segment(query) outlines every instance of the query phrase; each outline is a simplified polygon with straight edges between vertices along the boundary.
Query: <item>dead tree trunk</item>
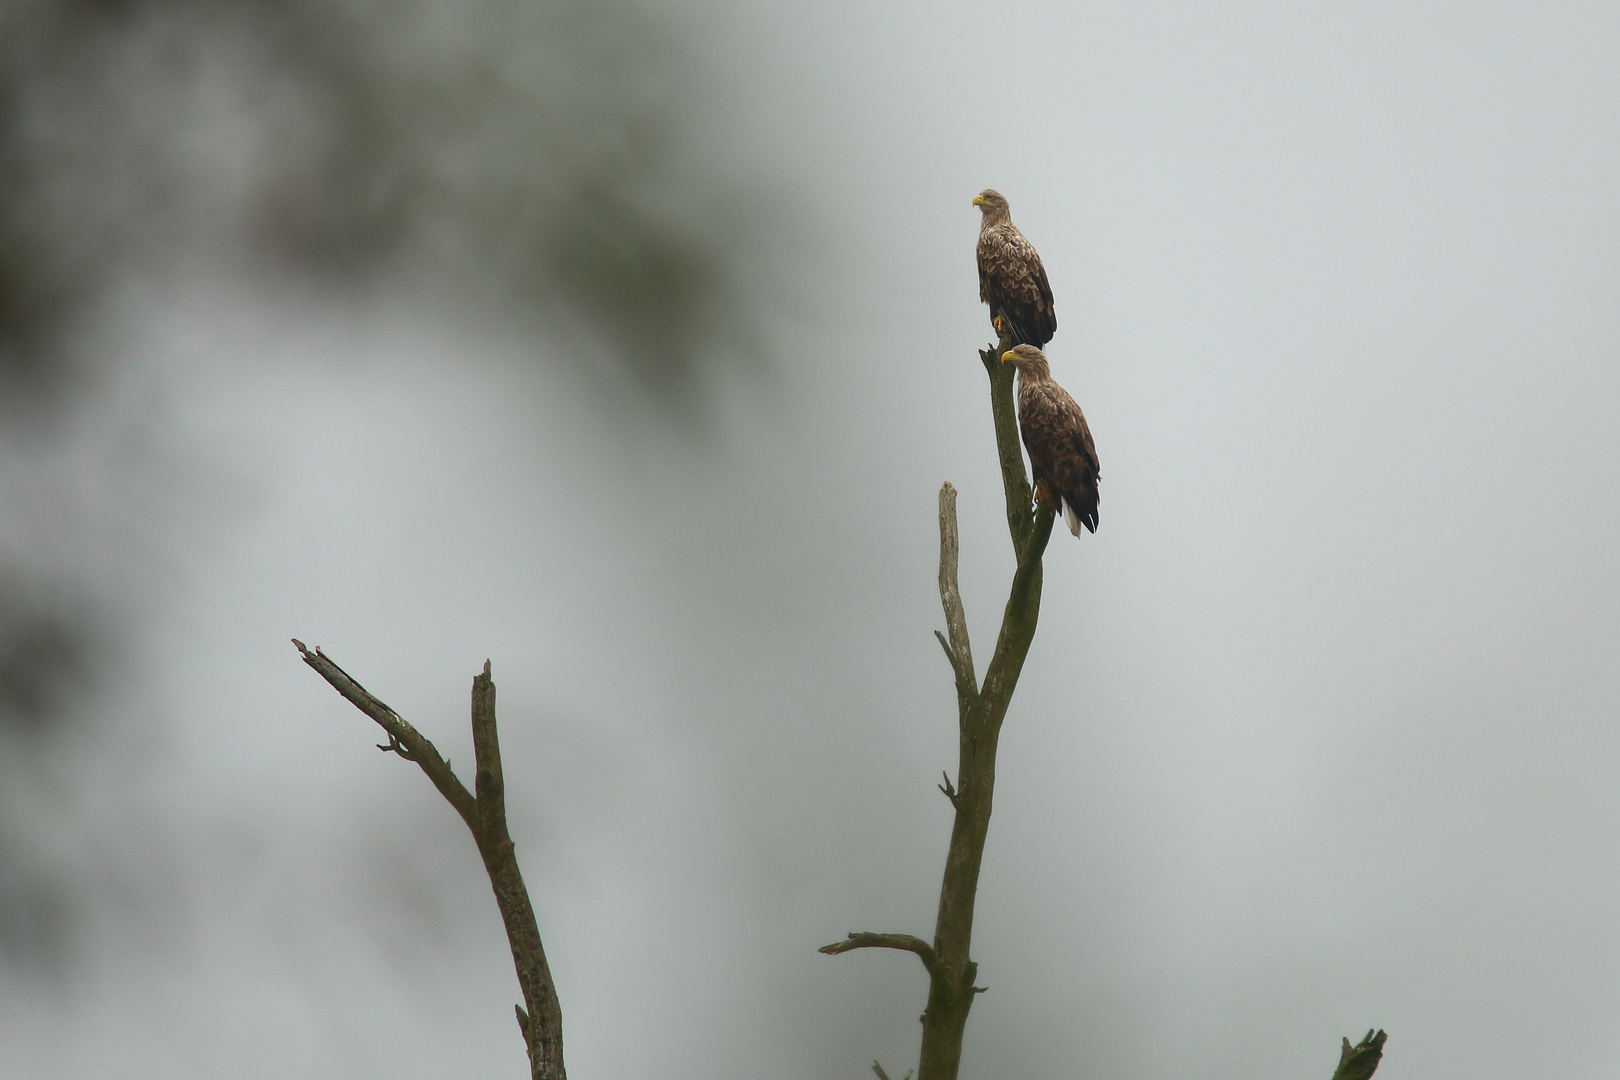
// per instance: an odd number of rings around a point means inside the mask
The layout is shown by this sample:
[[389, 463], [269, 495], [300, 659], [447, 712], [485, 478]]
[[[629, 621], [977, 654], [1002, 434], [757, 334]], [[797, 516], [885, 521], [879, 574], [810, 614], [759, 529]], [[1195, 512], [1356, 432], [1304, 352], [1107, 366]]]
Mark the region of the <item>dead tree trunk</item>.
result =
[[957, 582], [958, 542], [955, 489], [947, 482], [939, 493], [940, 552], [939, 585], [947, 632], [937, 636], [951, 666], [956, 684], [959, 724], [959, 769], [954, 786], [947, 775], [940, 788], [954, 807], [955, 817], [943, 875], [933, 946], [911, 935], [854, 933], [820, 951], [831, 954], [872, 947], [901, 949], [918, 954], [930, 978], [917, 1080], [956, 1080], [965, 1027], [975, 996], [984, 989], [975, 985], [977, 966], [970, 953], [976, 891], [992, 808], [996, 753], [1001, 727], [1036, 629], [1041, 597], [1042, 559], [1053, 525], [1053, 509], [1034, 506], [1024, 464], [1013, 400], [1014, 368], [1000, 362], [1000, 348], [979, 353], [989, 375], [992, 412], [1003, 479], [1007, 521], [1017, 563], [997, 641], [982, 684], [977, 682], [964, 611]]
[[[930, 980], [916, 1080], [957, 1080], [965, 1028], [974, 998], [985, 989], [975, 985], [977, 966], [970, 953], [976, 892], [993, 802], [996, 752], [1001, 728], [1037, 627], [1042, 589], [1042, 559], [1053, 527], [1054, 509], [1034, 504], [1025, 468], [1014, 403], [1014, 367], [999, 361], [1005, 340], [996, 349], [979, 351], [990, 380], [991, 405], [1004, 489], [1006, 515], [1016, 565], [995, 648], [981, 685], [976, 679], [965, 614], [958, 586], [958, 533], [955, 489], [947, 481], [939, 492], [940, 559], [938, 579], [947, 633], [935, 632], [954, 674], [959, 715], [959, 768], [955, 786], [947, 775], [939, 787], [956, 811], [942, 882], [933, 945], [909, 934], [852, 932], [845, 940], [822, 947], [821, 952], [833, 955], [864, 948], [898, 949], [918, 954]], [[1380, 1061], [1385, 1034], [1378, 1030], [1353, 1048], [1346, 1039], [1334, 1080], [1369, 1080]], [[883, 1080], [888, 1076], [876, 1061], [872, 1070]]]

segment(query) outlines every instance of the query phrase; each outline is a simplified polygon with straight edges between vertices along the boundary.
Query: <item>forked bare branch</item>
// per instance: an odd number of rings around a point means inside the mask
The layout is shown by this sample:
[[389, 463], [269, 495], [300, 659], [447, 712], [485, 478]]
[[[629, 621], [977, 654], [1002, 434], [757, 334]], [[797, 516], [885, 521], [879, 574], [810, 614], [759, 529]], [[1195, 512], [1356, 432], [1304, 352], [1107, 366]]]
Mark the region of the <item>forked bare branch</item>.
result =
[[416, 763], [467, 824], [482, 857], [508, 936], [517, 976], [526, 1003], [514, 1009], [530, 1060], [532, 1080], [566, 1080], [563, 1057], [560, 1004], [543, 949], [533, 908], [520, 872], [507, 826], [503, 776], [495, 714], [495, 689], [488, 660], [472, 683], [471, 720], [475, 759], [475, 793], [469, 793], [430, 741], [317, 648], [313, 652], [296, 639], [292, 640], [304, 660], [338, 692], [383, 728], [390, 741], [380, 747]]

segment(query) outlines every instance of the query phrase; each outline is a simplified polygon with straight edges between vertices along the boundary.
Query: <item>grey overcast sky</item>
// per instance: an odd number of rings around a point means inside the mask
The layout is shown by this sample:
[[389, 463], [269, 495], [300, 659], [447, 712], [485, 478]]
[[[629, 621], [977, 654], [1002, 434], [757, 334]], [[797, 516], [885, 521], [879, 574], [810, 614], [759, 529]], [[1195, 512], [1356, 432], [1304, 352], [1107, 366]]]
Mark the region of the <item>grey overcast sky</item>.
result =
[[[877, 1057], [898, 1077], [914, 1061], [925, 980], [909, 956], [815, 953], [853, 929], [930, 933], [949, 816], [933, 783], [955, 764], [951, 685], [937, 646], [935, 491], [948, 478], [961, 492], [963, 584], [975, 643], [988, 650], [1010, 570], [982, 369], [971, 195], [995, 185], [1043, 256], [1058, 302], [1052, 371], [1086, 409], [1104, 462], [1099, 532], [1051, 542], [1041, 627], [1006, 727], [974, 949], [988, 992], [971, 1017], [963, 1077], [1267, 1080], [1329, 1075], [1341, 1036], [1390, 1031], [1382, 1079], [1620, 1076], [1620, 7], [1591, 3], [716, 3], [560, 10], [416, 4], [403, 31], [370, 8], [378, 57], [397, 46], [414, 78], [345, 98], [286, 91], [349, 82], [258, 45], [252, 21], [193, 39], [163, 24], [181, 0], [148, 3], [149, 21], [87, 30], [122, 112], [174, 176], [126, 203], [107, 176], [78, 177], [110, 225], [81, 228], [98, 267], [109, 235], [128, 237], [77, 326], [73, 404], [7, 445], [5, 547], [23, 580], [72, 579], [105, 612], [113, 659], [58, 729], [9, 739], [0, 883], [48, 913], [17, 916], [0, 971], [0, 1073], [37, 1078], [523, 1076], [510, 958], [470, 841], [420, 774], [373, 749], [374, 729], [297, 661], [289, 636], [317, 644], [464, 763], [469, 680], [488, 656], [498, 685], [513, 827], [561, 992], [570, 1072], [586, 1078], [859, 1078]], [[322, 255], [258, 260], [306, 222], [361, 220], [422, 221], [383, 274], [333, 279]], [[580, 272], [570, 222], [604, 244], [627, 219], [674, 252], [631, 316], [603, 300], [628, 277]], [[545, 118], [530, 144], [469, 136], [492, 105], [472, 86], [486, 56]], [[372, 157], [431, 135], [445, 154], [431, 183], [408, 167], [369, 187]], [[337, 99], [353, 107], [322, 173], [284, 169]], [[116, 143], [48, 125], [44, 144]], [[255, 218], [265, 190], [296, 209]], [[331, 37], [279, 46], [314, 56]]]

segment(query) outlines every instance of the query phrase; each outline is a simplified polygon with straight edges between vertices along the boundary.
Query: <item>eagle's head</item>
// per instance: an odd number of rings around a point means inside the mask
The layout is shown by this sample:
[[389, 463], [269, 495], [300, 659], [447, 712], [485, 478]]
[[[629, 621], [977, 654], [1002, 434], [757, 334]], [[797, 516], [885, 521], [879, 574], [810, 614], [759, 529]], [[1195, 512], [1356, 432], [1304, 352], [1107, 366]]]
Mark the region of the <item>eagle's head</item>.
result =
[[981, 212], [987, 215], [998, 211], [1004, 214], [1009, 210], [1007, 200], [996, 190], [987, 188], [973, 198], [972, 205], [981, 207]]
[[1019, 344], [1001, 355], [1001, 362], [1014, 364], [1021, 374], [1026, 374], [1037, 377], [1045, 377], [1049, 375], [1048, 363], [1044, 353], [1033, 345]]

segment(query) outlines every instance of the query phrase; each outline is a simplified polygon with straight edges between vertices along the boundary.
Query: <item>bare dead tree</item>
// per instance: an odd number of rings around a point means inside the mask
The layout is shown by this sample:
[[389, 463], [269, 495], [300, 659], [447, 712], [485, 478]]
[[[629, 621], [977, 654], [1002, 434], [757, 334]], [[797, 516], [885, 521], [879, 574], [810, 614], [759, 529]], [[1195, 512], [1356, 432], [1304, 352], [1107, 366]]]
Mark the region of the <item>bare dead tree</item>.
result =
[[[947, 481], [939, 492], [940, 553], [938, 582], [947, 632], [935, 632], [954, 674], [959, 716], [959, 769], [954, 786], [947, 774], [939, 788], [956, 812], [941, 887], [933, 944], [909, 934], [856, 932], [819, 950], [831, 956], [867, 947], [908, 951], [918, 955], [930, 980], [916, 1080], [957, 1080], [965, 1027], [974, 999], [987, 988], [976, 986], [977, 965], [969, 955], [976, 891], [992, 807], [999, 734], [1037, 627], [1043, 578], [1042, 560], [1053, 526], [1054, 508], [1034, 503], [1024, 463], [1013, 397], [1015, 369], [999, 360], [1009, 341], [1004, 338], [996, 348], [979, 351], [990, 381], [992, 415], [1004, 488], [1006, 518], [1016, 564], [995, 647], [982, 683], [976, 680], [965, 612], [957, 582], [959, 549], [955, 488]], [[1346, 1039], [1334, 1080], [1368, 1080], [1377, 1068], [1386, 1036], [1381, 1030], [1353, 1048]], [[889, 1080], [879, 1062], [871, 1066], [880, 1080]]]
[[860, 948], [899, 949], [917, 954], [929, 977], [928, 1004], [922, 1016], [923, 1034], [916, 1080], [956, 1080], [965, 1027], [974, 998], [986, 988], [976, 986], [977, 965], [969, 955], [976, 891], [992, 807], [998, 737], [1038, 623], [1042, 583], [1042, 560], [1055, 518], [1051, 506], [1034, 506], [1023, 458], [1013, 398], [1014, 368], [1000, 362], [1000, 347], [979, 352], [990, 381], [992, 413], [1004, 488], [1006, 516], [1016, 564], [997, 640], [982, 683], [976, 679], [965, 613], [957, 581], [959, 547], [955, 489], [947, 481], [939, 492], [940, 558], [938, 580], [947, 633], [936, 633], [955, 678], [959, 723], [959, 768], [954, 786], [947, 774], [940, 789], [953, 806], [955, 816], [942, 882], [933, 944], [908, 934], [856, 933], [819, 950], [834, 955]]
[[542, 945], [532, 905], [520, 872], [506, 820], [503, 775], [495, 717], [495, 689], [488, 660], [474, 679], [471, 698], [471, 722], [475, 760], [475, 789], [470, 794], [431, 741], [329, 659], [319, 648], [311, 652], [302, 642], [292, 639], [304, 661], [341, 694], [383, 729], [389, 740], [378, 748], [416, 763], [469, 827], [484, 863], [506, 930], [525, 1004], [514, 1006], [529, 1058], [532, 1080], [565, 1080], [560, 1004]]
[[[933, 943], [909, 934], [856, 932], [819, 950], [831, 955], [872, 947], [917, 954], [930, 980], [916, 1080], [957, 1080], [966, 1021], [976, 996], [987, 988], [975, 985], [977, 969], [970, 950], [977, 885], [992, 807], [998, 737], [1037, 627], [1042, 587], [1042, 560], [1054, 523], [1053, 506], [1034, 503], [1024, 464], [1013, 398], [1014, 367], [1000, 362], [1000, 348], [979, 352], [990, 381], [992, 414], [1003, 481], [1007, 522], [1016, 563], [996, 643], [982, 683], [977, 679], [958, 579], [959, 544], [955, 488], [946, 481], [938, 494], [940, 546], [938, 581], [947, 630], [935, 633], [953, 672], [958, 702], [959, 766], [955, 784], [947, 774], [939, 788], [956, 812], [941, 887]], [[483, 858], [506, 928], [526, 1007], [515, 1008], [530, 1059], [532, 1080], [564, 1080], [560, 1007], [505, 819], [504, 788], [494, 711], [495, 690], [488, 661], [472, 686], [472, 723], [476, 772], [475, 793], [469, 793], [431, 742], [324, 655], [293, 639], [305, 662], [386, 732], [389, 742], [378, 747], [416, 763], [467, 824]], [[1386, 1036], [1380, 1029], [1353, 1046], [1345, 1039], [1333, 1080], [1369, 1080], [1379, 1065]], [[890, 1080], [880, 1064], [871, 1065], [879, 1080]]]

